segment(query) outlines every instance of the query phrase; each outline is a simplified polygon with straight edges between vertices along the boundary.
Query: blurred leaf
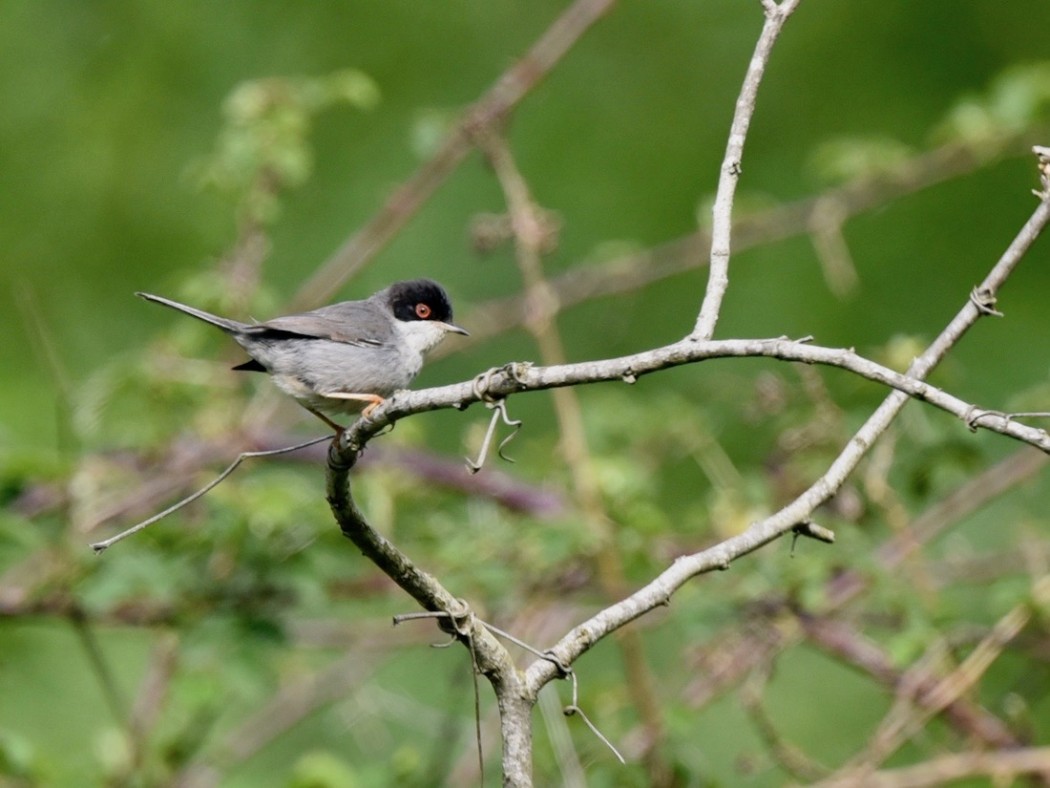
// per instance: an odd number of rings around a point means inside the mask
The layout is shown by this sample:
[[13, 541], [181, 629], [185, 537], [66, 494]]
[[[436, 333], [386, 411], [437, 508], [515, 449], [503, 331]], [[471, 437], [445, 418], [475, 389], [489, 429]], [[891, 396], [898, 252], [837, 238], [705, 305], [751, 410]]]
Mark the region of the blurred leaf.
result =
[[449, 134], [454, 128], [459, 116], [458, 112], [432, 108], [419, 111], [411, 127], [410, 143], [413, 152], [419, 160], [427, 159], [436, 153]]
[[288, 784], [291, 788], [353, 788], [361, 784], [353, 767], [330, 751], [314, 751], [305, 753], [293, 764], [291, 779]]
[[12, 731], [0, 729], [0, 776], [29, 781], [30, 785], [34, 784], [38, 776], [36, 763], [37, 755], [32, 744], [27, 738]]
[[196, 167], [200, 182], [233, 196], [247, 219], [266, 224], [277, 218], [281, 192], [300, 186], [310, 177], [313, 167], [313, 153], [308, 141], [314, 117], [336, 104], [345, 104], [361, 110], [371, 110], [379, 101], [379, 89], [363, 72], [348, 69], [324, 76], [308, 78], [274, 77], [244, 82], [229, 95], [224, 106], [226, 124], [220, 135], [216, 151]]
[[916, 153], [899, 141], [889, 138], [865, 138], [857, 137], [836, 139], [820, 144], [810, 157], [810, 167], [821, 181], [827, 183], [837, 183], [857, 179], [897, 178], [902, 174], [902, 169]]
[[1006, 71], [994, 80], [988, 90], [983, 95], [970, 95], [957, 102], [949, 111], [945, 119], [934, 132], [934, 138], [939, 141], [960, 142], [972, 148], [992, 153], [1008, 138], [1018, 134], [1035, 123], [1047, 120], [1050, 115], [1050, 62], [1039, 62], [1014, 67]]

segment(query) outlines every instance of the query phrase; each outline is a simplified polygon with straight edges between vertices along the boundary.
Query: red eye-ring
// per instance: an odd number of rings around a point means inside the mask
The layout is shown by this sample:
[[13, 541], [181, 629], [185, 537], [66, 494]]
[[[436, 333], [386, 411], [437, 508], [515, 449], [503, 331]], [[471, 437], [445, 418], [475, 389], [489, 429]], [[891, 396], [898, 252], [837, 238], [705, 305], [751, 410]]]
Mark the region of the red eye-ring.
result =
[[418, 318], [424, 320], [430, 318], [432, 311], [430, 306], [424, 303], [418, 303], [415, 308], [415, 313]]

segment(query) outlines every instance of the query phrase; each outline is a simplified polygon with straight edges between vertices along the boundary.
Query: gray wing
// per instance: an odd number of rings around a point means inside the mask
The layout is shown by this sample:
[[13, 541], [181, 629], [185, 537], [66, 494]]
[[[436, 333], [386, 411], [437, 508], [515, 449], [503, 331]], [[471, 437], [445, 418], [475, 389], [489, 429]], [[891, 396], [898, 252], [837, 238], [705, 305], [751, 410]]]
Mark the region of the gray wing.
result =
[[275, 318], [251, 327], [250, 333], [260, 335], [275, 332], [309, 338], [323, 339], [358, 346], [380, 346], [393, 342], [395, 337], [390, 318], [374, 304], [367, 301], [350, 301], [331, 305], [305, 313]]

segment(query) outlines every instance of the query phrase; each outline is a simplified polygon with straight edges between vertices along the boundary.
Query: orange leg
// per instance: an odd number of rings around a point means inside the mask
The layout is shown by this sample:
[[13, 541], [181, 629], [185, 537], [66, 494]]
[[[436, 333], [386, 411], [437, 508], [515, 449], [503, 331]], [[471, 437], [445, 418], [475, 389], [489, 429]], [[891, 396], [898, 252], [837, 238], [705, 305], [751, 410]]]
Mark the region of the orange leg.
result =
[[339, 392], [325, 392], [321, 396], [337, 399], [361, 401], [368, 403], [362, 410], [362, 415], [366, 418], [370, 416], [374, 409], [384, 402], [384, 398], [374, 394], [366, 394]]
[[304, 408], [321, 420], [326, 423], [329, 427], [333, 428], [338, 435], [342, 434], [346, 428], [345, 428], [318, 411], [303, 404]]

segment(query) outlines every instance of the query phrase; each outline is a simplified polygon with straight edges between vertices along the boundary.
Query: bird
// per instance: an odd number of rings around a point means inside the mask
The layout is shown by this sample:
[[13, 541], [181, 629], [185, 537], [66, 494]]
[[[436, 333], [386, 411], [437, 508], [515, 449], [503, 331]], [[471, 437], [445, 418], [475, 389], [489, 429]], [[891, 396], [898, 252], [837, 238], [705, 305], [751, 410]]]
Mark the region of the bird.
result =
[[336, 303], [307, 312], [274, 318], [263, 322], [245, 323], [219, 316], [161, 296], [137, 291], [136, 296], [178, 311], [217, 327], [232, 337], [251, 358], [233, 370], [267, 372], [277, 387], [340, 434], [345, 429], [326, 414], [359, 414], [366, 417], [396, 391], [406, 388], [421, 370], [426, 355], [450, 333], [469, 336], [467, 330], [453, 323], [452, 306], [444, 287], [429, 278], [395, 282], [366, 299]]

